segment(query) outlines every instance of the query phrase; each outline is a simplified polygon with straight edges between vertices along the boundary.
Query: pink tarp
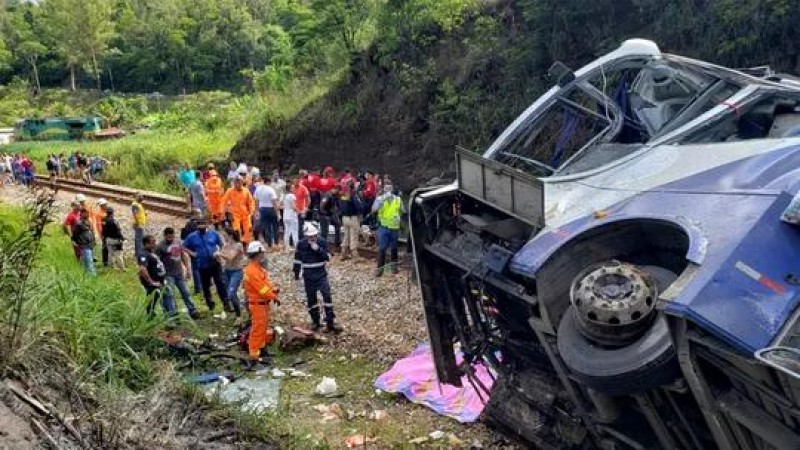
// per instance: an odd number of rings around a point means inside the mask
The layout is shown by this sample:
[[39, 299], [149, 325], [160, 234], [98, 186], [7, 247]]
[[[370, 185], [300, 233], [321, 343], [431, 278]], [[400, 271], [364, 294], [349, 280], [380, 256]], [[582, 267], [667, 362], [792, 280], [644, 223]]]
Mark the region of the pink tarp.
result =
[[[378, 377], [374, 383], [375, 387], [387, 392], [396, 393], [401, 393], [413, 402], [424, 405], [438, 413], [451, 417], [463, 423], [472, 422], [477, 420], [485, 406], [479, 395], [466, 376], [462, 377], [462, 387], [458, 388], [447, 384], [440, 384], [437, 379], [433, 360], [429, 344], [425, 343], [420, 345], [408, 356], [396, 362], [389, 370]], [[490, 390], [494, 380], [484, 365], [474, 365], [477, 378]], [[462, 356], [459, 351], [456, 356], [457, 364], [463, 360]], [[481, 395], [486, 399], [487, 395], [481, 391]]]

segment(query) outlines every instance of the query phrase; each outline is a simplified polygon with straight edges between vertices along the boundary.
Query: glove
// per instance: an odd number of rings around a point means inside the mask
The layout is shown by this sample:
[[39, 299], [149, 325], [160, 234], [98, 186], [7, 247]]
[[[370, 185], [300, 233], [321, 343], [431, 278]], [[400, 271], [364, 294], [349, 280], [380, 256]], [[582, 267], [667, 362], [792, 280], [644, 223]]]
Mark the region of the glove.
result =
[[276, 299], [277, 300], [274, 300], [275, 305], [277, 306], [281, 306], [281, 305], [280, 301]]
[[317, 251], [319, 249], [319, 245], [316, 243], [311, 243], [311, 245], [310, 245], [312, 249], [312, 250]]

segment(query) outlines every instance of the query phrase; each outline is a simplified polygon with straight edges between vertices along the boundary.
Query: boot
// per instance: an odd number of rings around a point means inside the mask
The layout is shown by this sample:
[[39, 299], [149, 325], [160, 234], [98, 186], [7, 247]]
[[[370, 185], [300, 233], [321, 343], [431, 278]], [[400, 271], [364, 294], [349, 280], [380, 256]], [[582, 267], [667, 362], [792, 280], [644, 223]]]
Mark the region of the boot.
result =
[[267, 366], [263, 364], [262, 363], [260, 359], [249, 359], [246, 364], [245, 369], [245, 371], [250, 372], [254, 372], [267, 369]]
[[340, 259], [344, 260], [342, 261], [349, 260], [352, 258], [350, 253], [350, 249], [348, 248], [344, 248], [342, 252], [342, 258]]
[[342, 332], [343, 330], [344, 329], [332, 322], [328, 322], [323, 330], [323, 333], [329, 333], [338, 334]]
[[383, 268], [381, 267], [382, 268], [377, 268], [375, 271], [375, 277], [378, 278], [382, 276], [383, 274]]

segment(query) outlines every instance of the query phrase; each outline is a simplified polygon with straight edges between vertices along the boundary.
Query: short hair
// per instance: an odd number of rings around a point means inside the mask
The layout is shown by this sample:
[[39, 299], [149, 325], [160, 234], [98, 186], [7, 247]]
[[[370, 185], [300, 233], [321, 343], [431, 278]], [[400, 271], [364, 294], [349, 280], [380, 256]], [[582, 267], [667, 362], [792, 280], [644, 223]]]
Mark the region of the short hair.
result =
[[172, 227], [166, 227], [163, 232], [163, 233], [165, 236], [170, 235], [174, 235], [175, 233], [175, 229]]
[[143, 235], [142, 241], [144, 245], [145, 245], [156, 242], [155, 241], [155, 237], [153, 235], [149, 234], [144, 236]]

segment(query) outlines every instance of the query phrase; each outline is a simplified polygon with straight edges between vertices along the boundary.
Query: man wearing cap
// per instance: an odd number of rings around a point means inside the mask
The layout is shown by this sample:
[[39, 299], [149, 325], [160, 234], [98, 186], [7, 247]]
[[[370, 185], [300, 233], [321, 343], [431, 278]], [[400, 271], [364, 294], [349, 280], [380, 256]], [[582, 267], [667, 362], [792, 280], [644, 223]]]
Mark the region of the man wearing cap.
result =
[[318, 297], [318, 292], [322, 294], [326, 326], [323, 332], [338, 332], [342, 329], [335, 325], [331, 290], [326, 269], [326, 265], [330, 258], [325, 240], [319, 237], [319, 231], [313, 223], [305, 223], [303, 232], [304, 237], [297, 245], [293, 270], [295, 280], [299, 280], [300, 273], [302, 272], [307, 299], [308, 310], [314, 332], [320, 328], [320, 317]]
[[242, 176], [234, 177], [234, 185], [224, 194], [222, 202], [225, 210], [231, 213], [233, 217], [231, 227], [240, 232], [243, 242], [249, 242], [253, 240], [251, 218], [255, 211], [255, 202], [248, 189], [244, 188]]
[[105, 216], [102, 227], [102, 238], [104, 249], [107, 249], [107, 258], [111, 266], [119, 270], [124, 269], [123, 248], [124, 237], [122, 233], [119, 225], [114, 216], [114, 209], [108, 205], [105, 210]]
[[270, 357], [267, 347], [274, 339], [274, 333], [270, 326], [270, 301], [280, 305], [277, 296], [280, 290], [272, 284], [268, 273], [262, 264], [265, 257], [265, 249], [262, 243], [256, 240], [248, 244], [246, 251], [249, 261], [244, 270], [243, 284], [251, 320], [251, 329], [248, 340], [249, 370], [257, 370], [259, 362], [270, 362]]
[[391, 260], [389, 265], [393, 274], [398, 273], [397, 260], [398, 262], [398, 242], [401, 219], [401, 215], [405, 212], [401, 197], [394, 194], [392, 184], [387, 184], [383, 186], [384, 194], [377, 198], [372, 207], [372, 212], [377, 212], [378, 222], [379, 222], [378, 233], [379, 248], [378, 263], [375, 275], [377, 277], [382, 276], [385, 267], [387, 250], [389, 251]]

